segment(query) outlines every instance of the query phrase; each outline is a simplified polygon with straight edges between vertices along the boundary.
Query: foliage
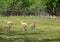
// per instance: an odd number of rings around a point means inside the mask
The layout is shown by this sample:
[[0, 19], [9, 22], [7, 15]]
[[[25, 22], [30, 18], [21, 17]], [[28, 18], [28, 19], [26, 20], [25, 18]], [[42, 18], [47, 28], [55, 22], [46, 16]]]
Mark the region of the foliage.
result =
[[33, 10], [38, 9], [43, 9], [44, 8], [43, 5], [44, 7], [44, 2], [41, 0], [0, 0], [0, 9], [7, 9], [13, 7], [13, 8], [18, 10], [19, 9], [28, 10], [30, 10], [35, 9]]
[[13, 0], [0, 0], [0, 9], [8, 9], [9, 8], [12, 1]]
[[58, 1], [59, 0], [46, 0], [46, 3], [47, 7], [52, 7], [56, 8]]
[[38, 11], [48, 9], [46, 10], [50, 10], [50, 14], [55, 14], [56, 12], [54, 11], [58, 8], [60, 8], [60, 4], [59, 6], [60, 2], [59, 0], [0, 0], [0, 10], [14, 10], [12, 9], [17, 10], [37, 10]]
[[52, 7], [56, 8], [60, 2], [59, 0], [0, 0], [0, 9], [7, 9], [12, 7], [11, 4], [12, 6], [13, 4], [13, 8], [18, 10], [19, 9], [24, 9], [28, 10], [37, 9], [43, 9], [47, 7]]

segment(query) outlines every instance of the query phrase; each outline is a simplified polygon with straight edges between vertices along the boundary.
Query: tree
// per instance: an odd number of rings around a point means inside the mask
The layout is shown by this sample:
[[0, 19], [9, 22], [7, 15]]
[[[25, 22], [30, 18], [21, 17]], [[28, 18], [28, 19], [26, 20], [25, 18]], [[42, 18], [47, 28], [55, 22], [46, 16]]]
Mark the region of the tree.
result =
[[46, 0], [46, 9], [48, 10], [48, 14], [49, 12], [52, 16], [55, 15], [56, 15], [56, 11], [57, 5], [59, 2], [58, 1], [60, 0]]
[[5, 9], [3, 10], [8, 9], [9, 6], [10, 8], [10, 5], [12, 1], [13, 0], [0, 0], [0, 9]]

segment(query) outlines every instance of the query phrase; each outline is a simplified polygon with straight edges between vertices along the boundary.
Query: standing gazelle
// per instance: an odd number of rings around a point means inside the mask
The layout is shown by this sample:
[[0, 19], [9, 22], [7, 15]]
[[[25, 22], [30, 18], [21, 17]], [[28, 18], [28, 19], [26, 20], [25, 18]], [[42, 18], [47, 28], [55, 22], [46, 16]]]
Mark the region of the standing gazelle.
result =
[[3, 26], [3, 30], [6, 32], [10, 32], [9, 31], [13, 23], [12, 21], [9, 21], [5, 23], [7, 24]]
[[24, 32], [25, 30], [26, 32], [27, 23], [26, 22], [22, 22], [21, 24]]
[[36, 26], [36, 24], [35, 23], [31, 23], [31, 29], [33, 32]]

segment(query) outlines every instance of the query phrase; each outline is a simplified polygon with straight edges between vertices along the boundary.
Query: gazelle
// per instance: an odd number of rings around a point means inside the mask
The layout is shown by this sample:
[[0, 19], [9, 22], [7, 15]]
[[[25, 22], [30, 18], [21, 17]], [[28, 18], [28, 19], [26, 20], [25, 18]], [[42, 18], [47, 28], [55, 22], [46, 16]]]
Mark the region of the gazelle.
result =
[[25, 30], [26, 32], [27, 23], [26, 22], [22, 22], [21, 24], [24, 32]]
[[31, 29], [33, 32], [36, 26], [36, 24], [35, 23], [31, 23]]

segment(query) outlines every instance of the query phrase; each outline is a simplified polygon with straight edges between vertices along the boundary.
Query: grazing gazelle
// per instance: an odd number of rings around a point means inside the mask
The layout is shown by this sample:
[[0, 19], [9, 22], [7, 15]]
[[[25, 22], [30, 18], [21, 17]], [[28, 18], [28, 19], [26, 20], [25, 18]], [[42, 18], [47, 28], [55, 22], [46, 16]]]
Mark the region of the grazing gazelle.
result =
[[36, 24], [35, 23], [31, 23], [31, 29], [33, 32], [36, 26]]
[[24, 32], [25, 30], [26, 32], [27, 23], [26, 22], [22, 22], [21, 24]]

